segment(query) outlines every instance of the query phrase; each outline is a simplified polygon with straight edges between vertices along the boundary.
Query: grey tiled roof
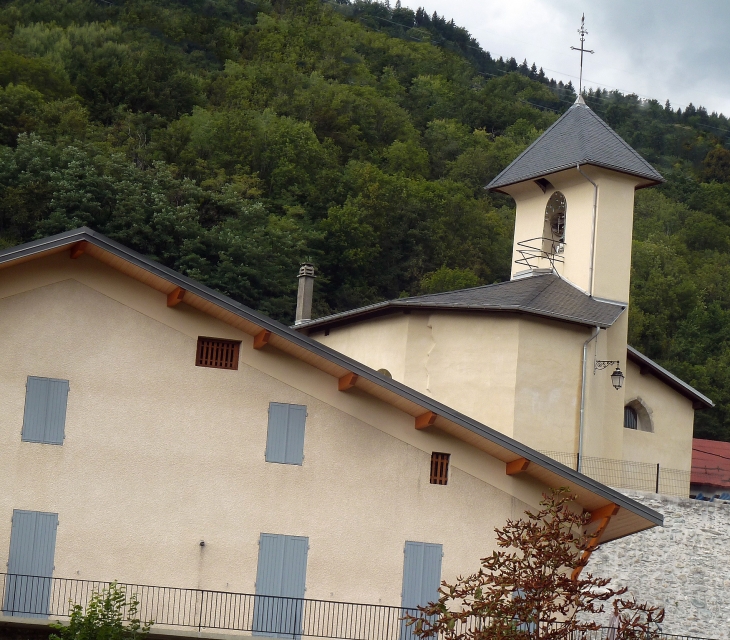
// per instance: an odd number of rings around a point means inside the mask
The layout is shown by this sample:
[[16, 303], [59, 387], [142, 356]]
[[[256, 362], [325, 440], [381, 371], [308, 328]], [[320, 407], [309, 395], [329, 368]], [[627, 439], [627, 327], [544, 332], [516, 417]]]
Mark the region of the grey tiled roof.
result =
[[612, 325], [623, 311], [624, 305], [599, 301], [587, 295], [555, 274], [551, 273], [527, 277], [502, 283], [449, 292], [393, 300], [325, 317], [298, 325], [297, 329], [312, 328], [344, 323], [366, 315], [376, 315], [398, 309], [452, 309], [521, 312], [591, 326], [606, 328]]
[[595, 165], [647, 179], [655, 183], [665, 182], [663, 177], [584, 103], [576, 103], [550, 127], [529, 147], [487, 185], [487, 189], [495, 189], [527, 180], [535, 179], [582, 164]]

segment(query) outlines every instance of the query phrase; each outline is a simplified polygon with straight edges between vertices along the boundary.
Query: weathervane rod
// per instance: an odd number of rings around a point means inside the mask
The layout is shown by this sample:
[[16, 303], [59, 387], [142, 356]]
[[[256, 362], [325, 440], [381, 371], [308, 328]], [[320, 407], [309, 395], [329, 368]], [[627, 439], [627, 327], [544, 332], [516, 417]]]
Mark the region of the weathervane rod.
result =
[[573, 46], [569, 47], [573, 50], [580, 51], [580, 65], [579, 88], [579, 96], [582, 95], [582, 84], [583, 62], [583, 53], [589, 53], [593, 54], [595, 52], [592, 50], [588, 50], [584, 48], [585, 36], [589, 33], [585, 28], [584, 20], [585, 22], [585, 16], [583, 13], [581, 21], [581, 26], [578, 32], [580, 36], [580, 40], [581, 44], [580, 49]]

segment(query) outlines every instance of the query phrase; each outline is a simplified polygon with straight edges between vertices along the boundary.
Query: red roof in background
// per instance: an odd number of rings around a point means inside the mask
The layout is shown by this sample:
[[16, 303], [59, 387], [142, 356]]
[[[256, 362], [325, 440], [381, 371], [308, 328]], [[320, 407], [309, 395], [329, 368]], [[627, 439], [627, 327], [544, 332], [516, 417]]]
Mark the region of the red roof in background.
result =
[[730, 442], [724, 442], [700, 439], [693, 439], [691, 483], [712, 485], [718, 487], [730, 489]]

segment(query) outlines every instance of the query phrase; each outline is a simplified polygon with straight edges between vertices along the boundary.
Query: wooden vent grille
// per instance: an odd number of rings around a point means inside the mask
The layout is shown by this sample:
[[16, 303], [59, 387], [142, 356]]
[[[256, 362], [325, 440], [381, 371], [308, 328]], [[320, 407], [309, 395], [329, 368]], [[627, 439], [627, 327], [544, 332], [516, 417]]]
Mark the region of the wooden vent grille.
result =
[[236, 370], [238, 369], [239, 352], [240, 342], [236, 341], [203, 337], [199, 337], [197, 345], [196, 366]]
[[448, 481], [448, 470], [450, 454], [444, 453], [433, 452], [431, 459], [431, 469], [430, 484], [446, 485]]

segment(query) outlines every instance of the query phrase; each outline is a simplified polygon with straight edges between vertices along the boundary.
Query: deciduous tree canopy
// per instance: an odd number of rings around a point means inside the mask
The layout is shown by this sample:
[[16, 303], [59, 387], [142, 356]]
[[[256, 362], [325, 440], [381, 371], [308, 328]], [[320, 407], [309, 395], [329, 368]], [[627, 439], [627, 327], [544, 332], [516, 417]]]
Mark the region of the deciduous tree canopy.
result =
[[[492, 58], [464, 29], [438, 15], [365, 0], [191, 0], [67, 0], [16, 0], [0, 4], [0, 246], [7, 246], [85, 224], [284, 322], [292, 320], [298, 262], [312, 259], [319, 269], [314, 312], [322, 314], [399, 296], [507, 279], [514, 221], [511, 200], [487, 194], [483, 186], [576, 99], [572, 85], [550, 80], [535, 64]], [[730, 204], [729, 125], [726, 118], [689, 105], [684, 111], [633, 96], [601, 91], [587, 95], [588, 104], [668, 178], [666, 186], [637, 193], [630, 341], [718, 402], [718, 409], [698, 415], [697, 435], [730, 439]]]

